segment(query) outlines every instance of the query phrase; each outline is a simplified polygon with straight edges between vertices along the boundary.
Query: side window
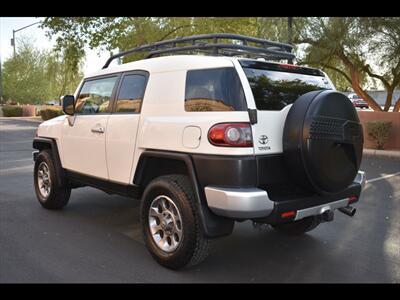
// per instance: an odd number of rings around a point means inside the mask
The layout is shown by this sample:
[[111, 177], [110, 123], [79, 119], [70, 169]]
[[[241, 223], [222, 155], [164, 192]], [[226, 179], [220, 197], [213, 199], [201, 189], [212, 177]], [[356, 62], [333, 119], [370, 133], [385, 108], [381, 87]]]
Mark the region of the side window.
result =
[[125, 112], [140, 113], [141, 107], [142, 102], [144, 94], [146, 82], [146, 77], [143, 75], [138, 75], [125, 75], [123, 78], [118, 95], [117, 100], [116, 108], [115, 112]]
[[238, 75], [235, 69], [231, 67], [231, 68], [206, 69], [202, 70], [192, 70], [187, 72], [185, 96], [185, 111], [245, 111], [247, 108], [243, 89]]
[[83, 114], [91, 114], [104, 113], [108, 112], [108, 107], [110, 103], [110, 99], [116, 82], [118, 77], [115, 76], [113, 77], [91, 80], [84, 82], [83, 86], [76, 101], [75, 108], [75, 112]]

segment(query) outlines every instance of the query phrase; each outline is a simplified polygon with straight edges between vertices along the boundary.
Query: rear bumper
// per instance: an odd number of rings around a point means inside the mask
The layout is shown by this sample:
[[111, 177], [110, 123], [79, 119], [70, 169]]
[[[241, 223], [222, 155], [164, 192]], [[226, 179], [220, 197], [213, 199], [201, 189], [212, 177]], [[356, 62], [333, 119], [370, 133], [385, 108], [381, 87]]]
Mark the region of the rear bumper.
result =
[[256, 218], [269, 215], [274, 210], [274, 202], [270, 200], [266, 191], [256, 188], [220, 188], [207, 186], [205, 190], [208, 206], [215, 214], [232, 218]]
[[365, 172], [359, 171], [352, 184], [344, 191], [338, 194], [330, 196], [323, 196], [315, 195], [311, 197], [304, 197], [283, 201], [274, 201], [270, 199], [267, 191], [257, 188], [226, 188], [210, 186], [204, 188], [208, 206], [215, 214], [226, 217], [238, 219], [262, 219], [266, 222], [275, 223], [289, 220], [287, 219], [282, 220], [281, 213], [289, 211], [296, 211], [291, 220], [299, 220], [308, 216], [317, 215], [329, 210], [331, 211], [348, 205], [348, 197], [357, 196], [357, 202], [365, 183]]

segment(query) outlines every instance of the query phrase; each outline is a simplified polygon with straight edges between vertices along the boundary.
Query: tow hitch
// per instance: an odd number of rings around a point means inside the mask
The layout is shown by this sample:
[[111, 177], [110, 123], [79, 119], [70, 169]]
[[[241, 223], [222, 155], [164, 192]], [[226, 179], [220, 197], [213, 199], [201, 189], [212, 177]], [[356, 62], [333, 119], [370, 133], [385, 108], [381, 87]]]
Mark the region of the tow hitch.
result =
[[333, 221], [334, 217], [334, 212], [330, 210], [328, 210], [322, 213], [320, 219], [321, 217], [321, 222], [329, 222]]
[[354, 216], [356, 212], [356, 208], [351, 206], [346, 206], [348, 207], [339, 208], [338, 210], [343, 213], [351, 217], [353, 217]]

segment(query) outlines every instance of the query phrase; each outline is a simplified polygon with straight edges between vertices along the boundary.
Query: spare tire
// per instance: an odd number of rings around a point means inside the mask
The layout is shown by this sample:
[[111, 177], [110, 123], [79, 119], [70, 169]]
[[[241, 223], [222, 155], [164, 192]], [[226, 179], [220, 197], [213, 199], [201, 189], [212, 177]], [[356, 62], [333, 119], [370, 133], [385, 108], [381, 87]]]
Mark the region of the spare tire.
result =
[[363, 131], [356, 111], [351, 102], [344, 94], [331, 90], [320, 90], [307, 93], [299, 97], [289, 110], [283, 132], [283, 155], [286, 166], [293, 181], [305, 188], [324, 195], [337, 193], [342, 191], [350, 185], [358, 172], [362, 157], [363, 141]]

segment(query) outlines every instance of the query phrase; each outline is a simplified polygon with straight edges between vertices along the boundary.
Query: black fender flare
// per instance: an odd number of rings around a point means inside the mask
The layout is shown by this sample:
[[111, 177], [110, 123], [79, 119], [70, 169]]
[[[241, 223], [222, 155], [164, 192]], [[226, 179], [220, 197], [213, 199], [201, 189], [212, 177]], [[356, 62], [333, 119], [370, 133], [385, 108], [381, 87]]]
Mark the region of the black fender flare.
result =
[[62, 166], [57, 144], [55, 140], [51, 138], [36, 137], [33, 141], [33, 148], [36, 149], [40, 151], [46, 149], [50, 149], [52, 155], [53, 161], [55, 168], [57, 180], [60, 187], [65, 186], [67, 182], [66, 175], [65, 171]]
[[198, 206], [198, 213], [205, 236], [209, 238], [214, 238], [228, 235], [232, 233], [234, 225], [234, 220], [216, 215], [209, 209], [204, 193], [201, 193], [200, 188], [192, 158], [189, 154], [176, 152], [153, 150], [146, 150], [141, 155], [138, 162], [133, 182], [136, 185], [141, 186], [141, 180], [146, 169], [146, 165], [148, 160], [153, 158], [178, 161], [184, 163], [186, 168], [187, 174], [190, 178], [195, 196]]

